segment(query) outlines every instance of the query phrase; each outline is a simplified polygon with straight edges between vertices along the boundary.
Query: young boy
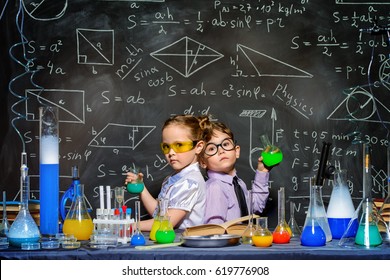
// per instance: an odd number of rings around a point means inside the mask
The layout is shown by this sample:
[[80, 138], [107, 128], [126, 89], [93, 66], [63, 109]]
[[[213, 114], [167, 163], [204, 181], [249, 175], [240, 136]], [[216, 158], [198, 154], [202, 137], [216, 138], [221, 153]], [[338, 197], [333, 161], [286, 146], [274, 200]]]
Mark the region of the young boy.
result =
[[[235, 164], [240, 155], [240, 146], [236, 145], [232, 131], [225, 125], [219, 122], [212, 122], [208, 132], [204, 135], [205, 147], [202, 154], [201, 163], [203, 167], [207, 169], [206, 194], [206, 206], [204, 223], [209, 223], [220, 224], [233, 219], [248, 215], [249, 193], [245, 183], [237, 176]], [[261, 213], [265, 207], [269, 194], [268, 184], [269, 176], [269, 170], [264, 166], [261, 156], [258, 160], [258, 164], [252, 188], [253, 204], [253, 213]], [[243, 193], [244, 199], [238, 199]], [[235, 191], [235, 184], [237, 188]]]

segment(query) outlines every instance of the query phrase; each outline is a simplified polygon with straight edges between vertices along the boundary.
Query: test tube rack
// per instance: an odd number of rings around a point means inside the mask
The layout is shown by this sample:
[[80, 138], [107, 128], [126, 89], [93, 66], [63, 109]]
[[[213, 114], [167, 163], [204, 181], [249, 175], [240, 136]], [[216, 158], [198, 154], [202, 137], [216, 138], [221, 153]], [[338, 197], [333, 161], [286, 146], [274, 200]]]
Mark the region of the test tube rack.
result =
[[95, 230], [103, 229], [110, 230], [113, 234], [117, 235], [118, 241], [119, 243], [124, 244], [129, 243], [136, 227], [134, 218], [128, 219], [98, 219], [96, 218], [92, 220], [95, 228]]

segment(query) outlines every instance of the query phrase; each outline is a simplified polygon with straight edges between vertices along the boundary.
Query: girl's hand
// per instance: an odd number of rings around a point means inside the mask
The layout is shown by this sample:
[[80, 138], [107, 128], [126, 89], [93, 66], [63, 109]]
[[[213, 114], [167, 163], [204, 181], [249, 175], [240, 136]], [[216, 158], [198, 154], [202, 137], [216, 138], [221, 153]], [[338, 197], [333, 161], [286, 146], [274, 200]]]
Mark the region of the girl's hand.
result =
[[133, 182], [139, 181], [143, 182], [143, 177], [144, 177], [143, 173], [140, 173], [136, 174], [131, 172], [127, 172], [126, 175], [125, 184], [127, 185], [129, 183], [135, 183]]

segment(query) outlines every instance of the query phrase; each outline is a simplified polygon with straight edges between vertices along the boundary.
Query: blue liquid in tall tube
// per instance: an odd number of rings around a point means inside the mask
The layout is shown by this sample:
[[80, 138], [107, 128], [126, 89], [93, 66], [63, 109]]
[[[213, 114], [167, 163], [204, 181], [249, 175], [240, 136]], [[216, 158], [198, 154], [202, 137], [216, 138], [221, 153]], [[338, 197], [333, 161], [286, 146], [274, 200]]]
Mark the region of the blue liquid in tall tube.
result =
[[59, 144], [58, 137], [49, 135], [50, 136], [41, 136], [40, 143], [40, 231], [42, 235], [56, 235], [59, 231]]

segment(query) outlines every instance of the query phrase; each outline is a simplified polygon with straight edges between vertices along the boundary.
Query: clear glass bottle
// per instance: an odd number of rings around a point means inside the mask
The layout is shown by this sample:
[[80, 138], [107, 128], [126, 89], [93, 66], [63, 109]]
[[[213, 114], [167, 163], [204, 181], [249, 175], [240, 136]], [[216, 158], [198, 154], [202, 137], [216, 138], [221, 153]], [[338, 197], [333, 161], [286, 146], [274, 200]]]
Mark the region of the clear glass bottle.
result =
[[272, 245], [273, 241], [273, 235], [268, 228], [268, 217], [258, 217], [260, 218], [256, 218], [256, 229], [252, 237], [253, 244], [257, 247], [268, 247]]
[[382, 244], [382, 238], [379, 231], [377, 224], [376, 218], [373, 214], [373, 201], [367, 197], [363, 203], [363, 211], [355, 238], [355, 244], [364, 246], [367, 248], [374, 247], [378, 246]]
[[337, 170], [334, 174], [334, 185], [331, 193], [330, 200], [328, 205], [327, 214], [328, 221], [332, 236], [332, 238], [336, 239], [340, 239], [347, 228], [350, 221], [354, 214], [355, 210], [351, 196], [349, 190], [347, 183], [347, 170]]
[[250, 189], [249, 191], [248, 189], [249, 198], [248, 211], [250, 218], [249, 216], [248, 224], [242, 235], [242, 243], [245, 244], [252, 244], [252, 237], [255, 231], [255, 227], [253, 221], [253, 198], [252, 189]]
[[286, 221], [285, 216], [285, 196], [284, 187], [281, 187], [278, 192], [278, 223], [274, 231], [273, 232], [273, 243], [283, 244], [285, 243], [289, 243], [290, 241], [292, 232]]
[[20, 180], [21, 190], [20, 194], [21, 198], [21, 208], [10, 228], [8, 234], [9, 243], [13, 246], [20, 247], [24, 243], [35, 243], [39, 241], [40, 237], [40, 232], [36, 223], [32, 217], [29, 211], [28, 204], [30, 193], [30, 186], [28, 173], [27, 160], [27, 155], [23, 151], [22, 155], [21, 176]]
[[71, 207], [66, 216], [63, 227], [63, 233], [69, 235], [73, 235], [79, 240], [88, 240], [93, 232], [94, 226], [92, 220], [90, 216], [85, 202], [84, 189], [84, 184], [79, 184], [75, 185], [75, 189], [74, 191], [75, 195], [75, 199], [72, 203]]

